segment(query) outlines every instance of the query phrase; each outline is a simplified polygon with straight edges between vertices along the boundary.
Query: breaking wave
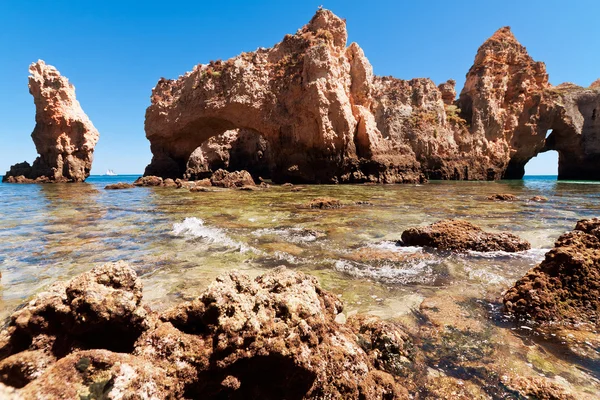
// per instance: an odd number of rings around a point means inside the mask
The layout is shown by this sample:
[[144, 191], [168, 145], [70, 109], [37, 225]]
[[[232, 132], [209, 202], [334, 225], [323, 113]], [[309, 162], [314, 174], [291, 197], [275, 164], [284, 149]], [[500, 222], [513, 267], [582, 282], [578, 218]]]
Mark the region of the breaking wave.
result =
[[234, 240], [227, 235], [224, 230], [218, 228], [206, 226], [203, 220], [195, 217], [187, 217], [183, 222], [174, 224], [173, 227], [172, 234], [176, 236], [193, 239], [201, 239], [206, 243], [219, 245], [244, 252], [252, 251], [251, 247], [241, 242]]

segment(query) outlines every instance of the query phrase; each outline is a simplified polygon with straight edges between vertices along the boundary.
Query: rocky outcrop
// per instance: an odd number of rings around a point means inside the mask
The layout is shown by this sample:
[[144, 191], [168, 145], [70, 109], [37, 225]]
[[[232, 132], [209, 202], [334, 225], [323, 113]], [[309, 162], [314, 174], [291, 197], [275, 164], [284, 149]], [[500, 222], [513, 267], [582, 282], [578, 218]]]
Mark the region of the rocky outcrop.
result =
[[595, 331], [600, 325], [600, 218], [578, 221], [574, 230], [559, 237], [553, 249], [547, 253], [543, 262], [533, 268], [504, 295], [504, 303], [507, 311], [520, 319], [535, 321], [542, 325], [559, 325], [575, 327], [588, 327]]
[[440, 221], [425, 227], [411, 228], [404, 231], [401, 236], [402, 242], [400, 244], [410, 246], [426, 246], [440, 249], [440, 250], [463, 251], [480, 251], [484, 252], [493, 251], [501, 251], [514, 252], [527, 250], [531, 248], [530, 243], [510, 233], [505, 232], [497, 233], [489, 233], [472, 224], [467, 221], [451, 219]]
[[506, 398], [517, 395], [553, 399], [587, 398], [574, 394], [557, 379], [541, 376], [538, 370], [520, 370], [527, 360], [511, 360], [511, 368], [506, 369], [505, 347], [525, 346], [510, 330], [487, 327], [477, 315], [487, 316], [486, 305], [465, 297], [456, 298], [445, 293], [425, 300], [414, 312], [420, 323], [412, 325], [368, 315], [352, 315], [344, 323], [343, 306], [337, 296], [322, 289], [314, 277], [281, 267], [273, 269], [254, 279], [237, 272], [223, 274], [197, 297], [162, 312], [153, 312], [141, 302], [142, 286], [134, 271], [124, 263], [111, 263], [91, 270], [67, 282], [55, 284], [16, 311], [0, 335], [0, 397], [8, 399], [196, 399], [383, 399]]
[[[0, 382], [18, 389], [15, 394], [24, 398], [127, 398], [135, 394], [136, 398], [213, 398], [310, 399], [315, 398], [393, 399], [408, 398], [407, 392], [392, 373], [411, 362], [410, 343], [397, 325], [391, 333], [371, 317], [366, 325], [356, 322], [349, 328], [334, 321], [342, 306], [337, 297], [321, 289], [315, 278], [283, 268], [273, 270], [253, 280], [242, 274], [230, 273], [218, 278], [198, 299], [183, 303], [161, 314], [153, 313], [141, 305], [141, 284], [133, 271], [121, 262], [96, 268], [68, 282], [56, 284], [12, 315], [8, 328], [0, 334]], [[366, 353], [364, 340], [359, 344], [359, 333], [372, 343]], [[388, 337], [394, 338], [393, 346], [387, 345]], [[382, 355], [376, 348], [386, 351]]]
[[319, 10], [310, 23], [293, 35], [286, 35], [283, 41], [271, 49], [260, 49], [252, 53], [244, 53], [232, 59], [198, 66], [177, 80], [161, 79], [152, 92], [152, 105], [147, 109], [145, 127], [153, 154], [153, 160], [146, 170], [147, 175], [181, 177], [185, 173], [190, 155], [207, 140], [231, 129], [244, 129], [258, 133], [268, 142], [272, 155], [272, 178], [278, 182], [351, 182], [366, 181], [389, 182], [417, 182], [423, 180], [418, 163], [408, 152], [402, 154], [385, 141], [378, 130], [371, 108], [375, 92], [372, 70], [362, 51], [356, 44], [346, 47], [347, 36], [345, 22], [326, 10]]
[[134, 188], [136, 186], [135, 185], [123, 182], [119, 182], [119, 183], [107, 185], [105, 186], [105, 190], [118, 190]]
[[225, 170], [221, 169], [218, 170], [211, 176], [210, 181], [213, 186], [223, 187], [228, 188], [234, 188], [249, 187], [255, 186], [255, 182], [253, 181], [252, 177], [249, 172], [244, 170], [240, 171], [229, 172]]
[[75, 98], [75, 87], [53, 67], [40, 60], [29, 67], [29, 90], [33, 97], [36, 108], [36, 123], [32, 136], [39, 156], [31, 167], [27, 162], [14, 165], [3, 178], [3, 182], [82, 182], [89, 176], [92, 165], [94, 148], [99, 138], [99, 134]]
[[[215, 163], [224, 163], [227, 157], [227, 130], [240, 129], [263, 138], [272, 155], [268, 162], [272, 178], [277, 182], [419, 182], [425, 179], [494, 179], [523, 177], [525, 163], [540, 152], [556, 149], [559, 153], [559, 178], [597, 179], [600, 129], [596, 115], [600, 110], [600, 86], [595, 84], [585, 90], [573, 85], [551, 86], [543, 63], [534, 61], [507, 27], [500, 29], [479, 48], [458, 100], [454, 81], [450, 80], [437, 86], [429, 79], [404, 80], [374, 76], [372, 68], [360, 47], [355, 42], [346, 47], [347, 34], [345, 22], [326, 10], [319, 10], [307, 25], [272, 48], [242, 54], [229, 60], [200, 65], [176, 80], [161, 79], [153, 90], [145, 122], [146, 135], [151, 145], [153, 159], [145, 174], [174, 178], [205, 173], [211, 161], [204, 156], [212, 146], [218, 149]], [[256, 160], [257, 150], [250, 158]]]

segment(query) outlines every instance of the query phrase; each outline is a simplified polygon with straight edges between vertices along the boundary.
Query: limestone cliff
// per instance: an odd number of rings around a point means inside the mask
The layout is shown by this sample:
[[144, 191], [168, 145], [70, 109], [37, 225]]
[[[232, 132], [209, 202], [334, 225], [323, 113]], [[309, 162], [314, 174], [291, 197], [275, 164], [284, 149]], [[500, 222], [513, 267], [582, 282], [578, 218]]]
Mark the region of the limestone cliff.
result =
[[31, 136], [34, 142], [39, 156], [31, 166], [26, 162], [13, 165], [4, 177], [2, 181], [15, 182], [82, 182], [89, 176], [92, 165], [94, 148], [99, 138], [99, 134], [85, 113], [76, 99], [74, 86], [53, 67], [40, 60], [29, 67], [29, 90], [33, 97], [36, 108], [36, 124]]
[[190, 165], [198, 165], [200, 148], [210, 139], [232, 129], [242, 129], [262, 137], [270, 151], [267, 169], [274, 180], [321, 183], [344, 182], [418, 182], [427, 179], [485, 179], [520, 178], [528, 161], [540, 152], [554, 149], [559, 152], [559, 178], [581, 178], [600, 179], [597, 166], [600, 161], [600, 129], [596, 121], [596, 110], [600, 108], [600, 84], [586, 89], [573, 86], [551, 87], [543, 62], [535, 62], [507, 27], [500, 29], [479, 48], [458, 101], [454, 81], [450, 80], [437, 86], [428, 78], [406, 80], [374, 76], [371, 65], [358, 45], [353, 43], [346, 47], [347, 35], [345, 22], [327, 10], [319, 10], [307, 25], [272, 48], [242, 54], [229, 60], [200, 65], [176, 80], [161, 79], [153, 90], [151, 104], [146, 113], [145, 127], [154, 157], [145, 174], [174, 178], [192, 175]]

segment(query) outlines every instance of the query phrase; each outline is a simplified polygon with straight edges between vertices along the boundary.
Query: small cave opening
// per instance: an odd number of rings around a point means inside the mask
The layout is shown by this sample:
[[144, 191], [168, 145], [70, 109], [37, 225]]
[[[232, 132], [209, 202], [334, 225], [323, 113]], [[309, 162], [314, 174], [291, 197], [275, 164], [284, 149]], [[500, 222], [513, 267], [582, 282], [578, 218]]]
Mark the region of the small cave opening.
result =
[[219, 169], [224, 169], [231, 172], [245, 170], [251, 174], [254, 180], [258, 182], [259, 178], [270, 179], [273, 163], [272, 151], [270, 144], [263, 135], [256, 131], [248, 129], [233, 129], [212, 137], [205, 141], [193, 151], [187, 160], [184, 177], [190, 180], [196, 180], [208, 178]]
[[263, 355], [239, 360], [225, 369], [213, 369], [199, 373], [197, 381], [186, 387], [186, 398], [200, 398], [210, 400], [216, 399], [273, 400], [283, 399], [292, 400], [299, 400], [304, 398], [313, 385], [316, 375], [311, 371], [306, 369], [299, 365], [291, 358], [277, 354]]

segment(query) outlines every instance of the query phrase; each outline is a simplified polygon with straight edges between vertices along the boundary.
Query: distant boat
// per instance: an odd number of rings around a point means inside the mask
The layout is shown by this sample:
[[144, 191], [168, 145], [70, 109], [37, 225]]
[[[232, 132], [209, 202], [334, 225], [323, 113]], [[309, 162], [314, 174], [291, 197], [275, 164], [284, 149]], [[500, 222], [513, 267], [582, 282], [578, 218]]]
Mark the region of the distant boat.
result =
[[108, 169], [105, 174], [105, 175], [110, 176], [114, 176], [118, 175], [113, 171], [114, 170]]

